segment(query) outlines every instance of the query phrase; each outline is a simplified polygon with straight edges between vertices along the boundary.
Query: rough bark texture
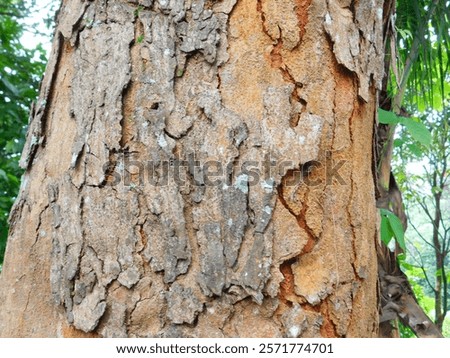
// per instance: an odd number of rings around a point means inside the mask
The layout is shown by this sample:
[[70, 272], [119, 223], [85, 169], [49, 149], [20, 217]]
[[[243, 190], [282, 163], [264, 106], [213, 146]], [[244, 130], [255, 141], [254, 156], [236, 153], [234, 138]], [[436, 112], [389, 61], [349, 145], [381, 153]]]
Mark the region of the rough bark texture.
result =
[[[380, 87], [383, 53], [381, 34], [382, 1], [309, 0], [137, 1], [102, 0], [92, 1], [65, 0], [61, 8], [51, 58], [31, 122], [22, 164], [27, 169], [19, 197], [11, 214], [11, 229], [0, 287], [0, 336], [207, 337], [311, 337], [376, 336], [378, 328], [376, 234], [377, 219], [372, 168], [372, 138], [376, 105], [376, 90]], [[212, 178], [210, 174], [218, 169], [222, 165], [222, 174]]]

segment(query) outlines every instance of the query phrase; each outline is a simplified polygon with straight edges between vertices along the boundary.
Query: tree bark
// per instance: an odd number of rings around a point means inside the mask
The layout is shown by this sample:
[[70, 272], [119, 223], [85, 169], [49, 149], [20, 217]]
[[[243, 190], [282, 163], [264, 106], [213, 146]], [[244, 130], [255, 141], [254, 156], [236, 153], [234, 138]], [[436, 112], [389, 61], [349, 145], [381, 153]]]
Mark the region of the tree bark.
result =
[[52, 54], [32, 117], [21, 163], [26, 169], [20, 193], [10, 217], [11, 228], [0, 286], [0, 336], [206, 337], [370, 337], [378, 335], [377, 262], [377, 213], [375, 205], [372, 137], [383, 68], [382, 1], [311, 0], [135, 1], [104, 0], [88, 1], [65, 0], [61, 7]]

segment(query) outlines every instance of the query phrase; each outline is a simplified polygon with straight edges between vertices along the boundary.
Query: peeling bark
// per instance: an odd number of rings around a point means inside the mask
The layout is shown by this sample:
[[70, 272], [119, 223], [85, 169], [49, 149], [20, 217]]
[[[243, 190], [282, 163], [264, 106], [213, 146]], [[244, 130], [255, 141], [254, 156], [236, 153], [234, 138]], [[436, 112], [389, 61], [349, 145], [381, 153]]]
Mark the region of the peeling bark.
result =
[[[378, 335], [376, 240], [376, 216], [371, 155], [377, 91], [382, 70], [381, 21], [382, 1], [378, 1], [369, 9], [363, 1], [351, 6], [341, 1], [192, 0], [140, 1], [101, 0], [80, 2], [67, 0], [62, 5], [51, 59], [32, 120], [22, 161], [27, 171], [10, 221], [12, 226], [0, 286], [0, 336], [71, 336], [96, 335], [106, 337], [325, 337], [374, 336]], [[25, 262], [19, 273], [17, 262]]]

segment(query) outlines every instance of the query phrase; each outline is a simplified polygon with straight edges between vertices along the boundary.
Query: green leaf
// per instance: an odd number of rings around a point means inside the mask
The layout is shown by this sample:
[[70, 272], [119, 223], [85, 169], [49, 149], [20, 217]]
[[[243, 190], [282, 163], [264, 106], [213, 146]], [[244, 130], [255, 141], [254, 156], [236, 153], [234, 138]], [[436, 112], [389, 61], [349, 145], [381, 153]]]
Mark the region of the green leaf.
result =
[[393, 112], [387, 111], [380, 108], [378, 108], [378, 121], [383, 124], [397, 124], [401, 122], [401, 119]]
[[422, 148], [417, 145], [413, 143], [409, 143], [411, 144], [408, 144], [408, 148], [411, 152], [413, 154], [418, 157], [422, 157], [423, 155], [424, 154]]
[[3, 178], [6, 182], [8, 179], [8, 178], [5, 171], [4, 170], [0, 168], [0, 178]]
[[405, 40], [409, 39], [407, 38], [411, 38], [413, 37], [411, 31], [407, 30], [409, 29], [404, 29], [396, 28], [401, 37]]
[[[405, 260], [406, 260], [406, 255], [403, 253], [399, 253], [397, 256], [397, 258], [398, 262], [403, 264], [404, 262], [406, 265], [410, 265], [408, 264], [407, 264]], [[412, 266], [411, 264], [410, 266]]]
[[420, 143], [427, 147], [429, 147], [431, 143], [431, 134], [430, 132], [423, 123], [415, 121], [411, 118], [409, 118], [403, 117], [401, 123], [405, 125], [408, 130], [413, 138]]
[[144, 8], [143, 6], [139, 5], [134, 11], [134, 16], [137, 17], [141, 14], [140, 13]]
[[391, 212], [388, 216], [389, 223], [394, 234], [396, 240], [402, 250], [406, 250], [406, 247], [404, 237], [404, 232], [402, 224], [400, 220], [397, 216], [392, 213]]
[[415, 268], [417, 267], [413, 265], [409, 263], [408, 263], [405, 261], [401, 261], [401, 266], [405, 268], [407, 270], [411, 270]]
[[390, 242], [393, 236], [393, 234], [389, 224], [389, 222], [386, 216], [382, 215], [381, 218], [381, 226], [380, 224], [381, 238], [382, 242], [387, 246]]
[[7, 178], [9, 181], [9, 182], [18, 187], [19, 185], [20, 187], [20, 179], [13, 175], [9, 173], [7, 173]]
[[177, 70], [176, 76], [178, 77], [182, 77], [184, 72], [184, 70], [185, 69], [181, 68]]
[[381, 225], [381, 237], [383, 242], [387, 245], [393, 236], [399, 245], [404, 251], [406, 248], [404, 237], [404, 232], [402, 224], [399, 218], [394, 214], [388, 210], [384, 209], [380, 209], [381, 217], [382, 218]]
[[16, 153], [19, 151], [16, 147], [17, 147], [16, 142], [15, 144], [14, 140], [9, 140], [11, 141], [7, 141], [4, 147], [5, 152], [9, 154]]
[[443, 189], [437, 186], [433, 186], [431, 189], [431, 190], [433, 194], [442, 193], [443, 191]]
[[405, 142], [404, 140], [400, 138], [396, 138], [395, 140], [394, 138], [394, 146], [397, 147], [401, 147]]
[[5, 86], [14, 96], [18, 96], [19, 95], [19, 91], [18, 88], [11, 83], [5, 78], [1, 78], [1, 80]]

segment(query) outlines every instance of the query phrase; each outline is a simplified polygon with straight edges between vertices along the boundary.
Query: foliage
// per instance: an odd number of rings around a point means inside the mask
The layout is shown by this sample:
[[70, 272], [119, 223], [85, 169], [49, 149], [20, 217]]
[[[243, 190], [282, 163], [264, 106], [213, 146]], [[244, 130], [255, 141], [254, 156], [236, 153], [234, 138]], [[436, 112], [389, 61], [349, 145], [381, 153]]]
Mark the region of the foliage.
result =
[[403, 138], [396, 150], [397, 180], [403, 191], [409, 218], [409, 238], [413, 240], [407, 245], [410, 259], [409, 260], [410, 265], [406, 267], [411, 278], [417, 278], [426, 293], [434, 297], [435, 304], [433, 313], [439, 326], [443, 324], [449, 307], [450, 293], [449, 286], [450, 220], [448, 214], [450, 207], [450, 107], [444, 103], [445, 107], [439, 112], [433, 109], [428, 110], [422, 114], [422, 120], [432, 132], [430, 147], [420, 155], [410, 150], [408, 138]]
[[0, 132], [0, 264], [2, 261], [8, 232], [7, 217], [19, 188], [22, 171], [17, 164], [24, 142], [28, 113], [31, 103], [37, 96], [38, 85], [44, 70], [46, 61], [45, 52], [40, 45], [33, 49], [28, 49], [21, 44], [21, 38], [27, 29], [22, 20], [29, 14], [30, 8], [25, 6], [24, 1], [10, 0], [5, 0], [0, 3], [0, 119], [1, 123]]
[[390, 242], [394, 237], [401, 249], [405, 250], [404, 231], [402, 224], [399, 218], [394, 214], [390, 211], [385, 209], [380, 209], [381, 221], [380, 229], [381, 235], [381, 239], [385, 245], [389, 245]]
[[[431, 143], [431, 133], [425, 125], [418, 119], [399, 116], [393, 112], [384, 110], [380, 107], [378, 110], [378, 119], [379, 123], [396, 126], [400, 124], [407, 133], [403, 133], [403, 139], [397, 139], [395, 143], [397, 147], [403, 145], [406, 139], [408, 143], [408, 147], [415, 152], [417, 156], [423, 155], [425, 149], [429, 147]], [[381, 220], [380, 229], [381, 239], [384, 244], [389, 245], [393, 237], [403, 252], [406, 250], [404, 234], [404, 229], [401, 221], [394, 213], [389, 210], [381, 208], [380, 210]]]
[[415, 109], [422, 112], [430, 108], [440, 111], [445, 105], [445, 101], [449, 99], [450, 90], [449, 73], [450, 34], [448, 30], [448, 25], [450, 18], [450, 5], [449, 1], [429, 0], [419, 0], [415, 1], [405, 0], [398, 0], [395, 23], [398, 35], [395, 53], [392, 54], [392, 63], [397, 68], [393, 72], [391, 87], [392, 94], [395, 95], [397, 91], [404, 92], [406, 101], [410, 106], [414, 105]]
[[[439, 112], [431, 108], [421, 115], [421, 119], [433, 133], [429, 149], [418, 153], [410, 148], [411, 140], [400, 131], [401, 138], [396, 149], [396, 173], [397, 181], [402, 189], [409, 219], [409, 224], [407, 249], [408, 253], [408, 263], [404, 262], [403, 266], [409, 277], [422, 288], [423, 293], [422, 297], [427, 297], [428, 301], [433, 300], [432, 309], [427, 309], [435, 318], [436, 323], [442, 327], [443, 334], [448, 336], [448, 321], [446, 317], [449, 306], [450, 295], [449, 286], [450, 277], [449, 273], [450, 231], [450, 193], [449, 189], [450, 179], [450, 109], [447, 105]], [[424, 306], [424, 299], [420, 297], [419, 302]]]
[[431, 143], [431, 133], [423, 123], [418, 119], [409, 118], [396, 115], [394, 112], [384, 110], [380, 108], [378, 110], [378, 118], [380, 123], [385, 124], [402, 124], [407, 130], [413, 139], [427, 148]]
[[[390, 69], [388, 91], [391, 100], [393, 112], [379, 110], [379, 122], [390, 125], [390, 136], [395, 132], [394, 151], [394, 169], [396, 180], [402, 192], [409, 219], [406, 244], [409, 261], [401, 260], [403, 269], [407, 274], [420, 303], [427, 313], [435, 316], [438, 326], [443, 324], [448, 307], [449, 293], [448, 257], [450, 246], [450, 218], [445, 214], [450, 212], [448, 187], [450, 178], [449, 166], [450, 148], [449, 128], [450, 84], [450, 34], [448, 27], [450, 16], [450, 2], [435, 0], [397, 0], [395, 26], [388, 47]], [[387, 224], [387, 217], [382, 224], [382, 231], [392, 230]], [[394, 113], [409, 113], [412, 118], [400, 117]], [[402, 334], [408, 335], [407, 331], [401, 327]], [[388, 240], [385, 232], [384, 239]]]
[[400, 322], [399, 323], [399, 328], [400, 338], [415, 338], [416, 336], [412, 330], [408, 327], [404, 325]]
[[[419, 265], [408, 263], [405, 257], [401, 257], [400, 260], [401, 267], [409, 279], [410, 284], [420, 305], [424, 310], [427, 315], [431, 317], [435, 315], [434, 309], [435, 307], [433, 295], [431, 291], [426, 289], [428, 288], [425, 282], [425, 274], [423, 268]], [[411, 338], [416, 336], [411, 330], [400, 323], [399, 325], [400, 331], [400, 337], [405, 338]], [[444, 323], [443, 335], [446, 337], [450, 337], [450, 331], [447, 327], [450, 322], [449, 317]]]

